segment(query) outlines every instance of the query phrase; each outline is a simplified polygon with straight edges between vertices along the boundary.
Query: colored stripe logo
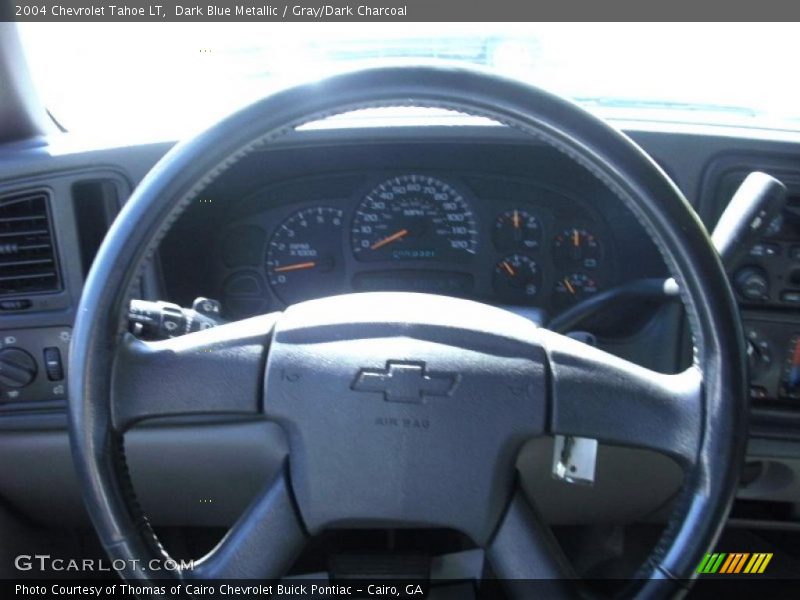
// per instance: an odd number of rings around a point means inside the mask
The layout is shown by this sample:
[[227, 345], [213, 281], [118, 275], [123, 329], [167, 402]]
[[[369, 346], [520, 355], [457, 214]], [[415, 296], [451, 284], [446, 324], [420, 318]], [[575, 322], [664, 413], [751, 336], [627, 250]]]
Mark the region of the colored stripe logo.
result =
[[697, 568], [697, 573], [702, 574], [762, 574], [773, 557], [773, 553], [713, 553], [706, 554]]

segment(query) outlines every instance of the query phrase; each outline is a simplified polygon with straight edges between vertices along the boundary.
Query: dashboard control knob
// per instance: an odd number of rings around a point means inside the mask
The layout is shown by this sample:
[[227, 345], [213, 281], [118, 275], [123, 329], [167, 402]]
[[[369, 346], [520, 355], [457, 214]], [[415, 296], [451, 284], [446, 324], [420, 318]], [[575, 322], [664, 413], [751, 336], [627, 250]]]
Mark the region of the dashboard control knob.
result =
[[749, 301], [763, 301], [769, 299], [769, 281], [765, 272], [761, 269], [757, 267], [743, 267], [736, 272], [734, 279], [734, 287], [743, 299]]
[[749, 366], [752, 372], [758, 372], [768, 370], [772, 363], [771, 350], [767, 342], [763, 341], [747, 340], [747, 354]]
[[32, 356], [23, 350], [16, 348], [5, 348], [0, 351], [0, 384], [13, 388], [22, 388], [32, 383], [36, 376], [37, 370], [37, 366], [36, 362]]
[[202, 297], [196, 297], [192, 304], [192, 307], [196, 312], [209, 317], [220, 318], [222, 307], [220, 302], [218, 300]]
[[752, 342], [748, 341], [746, 344], [746, 351], [748, 362], [749, 367], [752, 371], [757, 367], [758, 361], [757, 352], [755, 347]]

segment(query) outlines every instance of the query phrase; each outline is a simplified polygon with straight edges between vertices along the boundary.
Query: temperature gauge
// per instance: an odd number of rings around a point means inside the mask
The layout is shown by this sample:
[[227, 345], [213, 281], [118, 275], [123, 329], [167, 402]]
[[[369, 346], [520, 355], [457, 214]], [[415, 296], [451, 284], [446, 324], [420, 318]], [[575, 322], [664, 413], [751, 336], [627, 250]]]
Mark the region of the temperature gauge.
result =
[[585, 229], [579, 228], [571, 228], [565, 230], [556, 236], [553, 243], [553, 259], [557, 266], [567, 269], [575, 268], [592, 270], [597, 268], [602, 258], [602, 248], [598, 239], [591, 233]]

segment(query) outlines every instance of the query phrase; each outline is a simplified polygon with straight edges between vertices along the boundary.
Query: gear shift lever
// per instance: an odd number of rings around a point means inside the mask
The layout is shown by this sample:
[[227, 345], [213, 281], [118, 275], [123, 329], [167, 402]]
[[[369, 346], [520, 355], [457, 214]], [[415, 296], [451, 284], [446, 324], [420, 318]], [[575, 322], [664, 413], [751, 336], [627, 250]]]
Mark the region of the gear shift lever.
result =
[[786, 188], [780, 181], [763, 172], [751, 172], [738, 188], [716, 225], [711, 236], [713, 244], [719, 253], [726, 271], [730, 271], [737, 261], [749, 252], [752, 245], [761, 237], [775, 217], [779, 215], [786, 203]]

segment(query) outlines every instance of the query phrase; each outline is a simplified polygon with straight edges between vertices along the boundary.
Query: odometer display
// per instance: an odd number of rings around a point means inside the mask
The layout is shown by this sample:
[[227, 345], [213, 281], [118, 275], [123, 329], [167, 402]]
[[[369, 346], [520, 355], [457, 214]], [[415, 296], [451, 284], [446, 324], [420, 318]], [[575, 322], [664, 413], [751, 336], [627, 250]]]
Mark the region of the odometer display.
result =
[[436, 178], [419, 175], [404, 175], [389, 180], [379, 185], [366, 196], [357, 208], [351, 230], [352, 250], [357, 259], [364, 261], [426, 260], [447, 261], [463, 261], [475, 254], [477, 246], [477, 229], [473, 213], [464, 198], [451, 186]]

